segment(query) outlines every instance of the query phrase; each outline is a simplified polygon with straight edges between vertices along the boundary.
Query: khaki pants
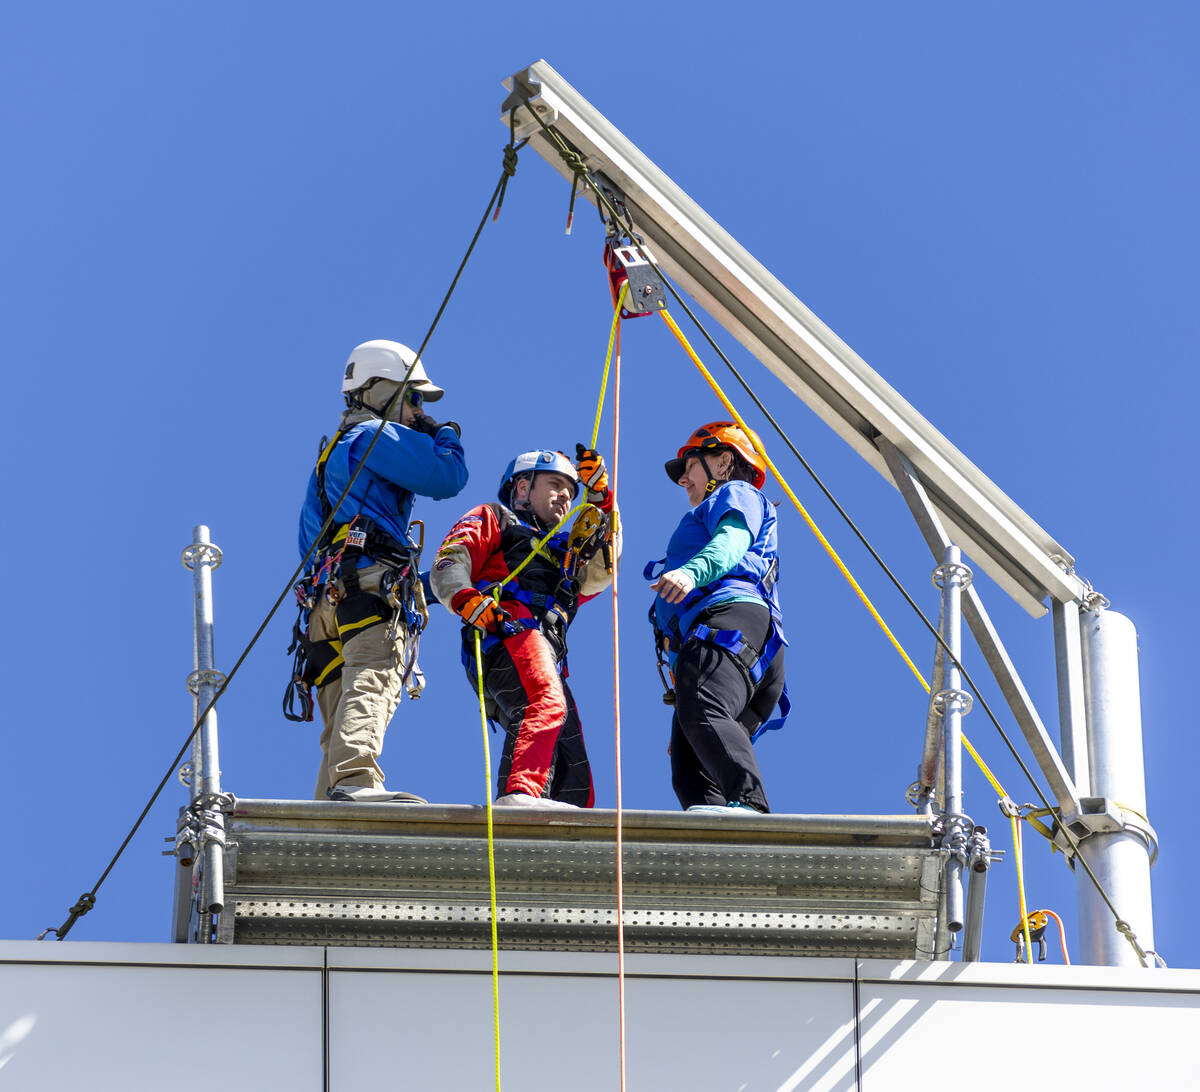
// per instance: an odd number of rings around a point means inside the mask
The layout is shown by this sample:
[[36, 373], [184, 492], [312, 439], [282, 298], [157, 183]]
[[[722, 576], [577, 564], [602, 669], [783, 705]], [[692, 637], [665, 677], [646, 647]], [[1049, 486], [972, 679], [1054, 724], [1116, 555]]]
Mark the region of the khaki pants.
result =
[[[399, 702], [402, 689], [400, 665], [404, 662], [408, 634], [401, 626], [394, 641], [388, 639], [389, 621], [382, 601], [376, 601], [383, 621], [347, 627], [346, 608], [352, 600], [345, 600], [336, 607], [322, 594], [309, 615], [310, 637], [314, 640], [341, 639], [344, 662], [340, 677], [318, 688], [317, 699], [323, 722], [320, 744], [322, 755], [314, 796], [317, 800], [327, 799], [327, 790], [337, 785], [383, 787], [385, 778], [378, 763], [386, 730]], [[365, 593], [376, 594], [385, 566], [376, 564], [359, 569], [359, 583]], [[339, 629], [338, 610], [343, 610]]]

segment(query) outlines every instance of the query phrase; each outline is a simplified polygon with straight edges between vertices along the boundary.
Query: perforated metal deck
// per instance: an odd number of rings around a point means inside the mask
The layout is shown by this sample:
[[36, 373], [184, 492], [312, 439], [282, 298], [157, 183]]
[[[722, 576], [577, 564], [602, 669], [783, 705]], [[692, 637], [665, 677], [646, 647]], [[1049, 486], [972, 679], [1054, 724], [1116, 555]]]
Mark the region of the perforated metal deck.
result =
[[[941, 855], [932, 842], [931, 819], [923, 816], [702, 816], [692, 813], [626, 811], [624, 815], [624, 917], [626, 950], [661, 953], [841, 955], [894, 958], [931, 957], [941, 874]], [[333, 803], [239, 800], [227, 811], [226, 904], [218, 933], [222, 942], [472, 948], [490, 945], [485, 810], [479, 806]], [[561, 811], [505, 808], [494, 810], [499, 934], [503, 948], [614, 951], [616, 943], [615, 811]]]

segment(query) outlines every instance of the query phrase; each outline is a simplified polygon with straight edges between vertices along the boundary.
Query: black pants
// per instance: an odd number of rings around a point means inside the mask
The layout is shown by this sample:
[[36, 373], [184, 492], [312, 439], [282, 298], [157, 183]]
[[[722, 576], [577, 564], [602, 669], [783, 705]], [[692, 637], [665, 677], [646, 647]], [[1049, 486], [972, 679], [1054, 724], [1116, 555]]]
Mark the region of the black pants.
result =
[[[499, 769], [497, 796], [517, 792], [592, 808], [594, 797], [591, 773], [576, 705], [567, 683], [558, 674], [554, 645], [538, 630], [524, 630], [506, 639], [489, 653], [484, 662], [484, 689], [497, 719], [506, 731]], [[466, 672], [473, 686], [477, 686], [473, 661]]]
[[[780, 648], [757, 685], [752, 687], [747, 671], [724, 649], [692, 639], [683, 645], [675, 666], [676, 705], [672, 725], [670, 752], [673, 787], [681, 805], [743, 803], [763, 812], [770, 811], [751, 741], [752, 733], [771, 715], [783, 690], [785, 675], [785, 648]], [[744, 640], [761, 650], [770, 631], [770, 612], [763, 604], [744, 602], [723, 604], [703, 613], [698, 620], [715, 630], [741, 630]]]

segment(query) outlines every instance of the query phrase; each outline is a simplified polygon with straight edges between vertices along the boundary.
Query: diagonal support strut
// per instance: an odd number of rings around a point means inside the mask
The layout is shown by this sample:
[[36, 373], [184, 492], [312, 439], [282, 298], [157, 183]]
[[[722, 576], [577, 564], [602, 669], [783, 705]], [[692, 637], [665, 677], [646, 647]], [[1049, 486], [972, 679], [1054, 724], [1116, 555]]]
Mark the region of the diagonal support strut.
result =
[[[962, 604], [963, 614], [1044, 776], [1058, 806], [1066, 816], [1079, 812], [1078, 792], [1064, 764], [985, 609], [976, 589], [972, 586], [965, 590]], [[876, 444], [934, 557], [939, 559], [951, 541], [912, 466], [890, 441], [880, 435]]]

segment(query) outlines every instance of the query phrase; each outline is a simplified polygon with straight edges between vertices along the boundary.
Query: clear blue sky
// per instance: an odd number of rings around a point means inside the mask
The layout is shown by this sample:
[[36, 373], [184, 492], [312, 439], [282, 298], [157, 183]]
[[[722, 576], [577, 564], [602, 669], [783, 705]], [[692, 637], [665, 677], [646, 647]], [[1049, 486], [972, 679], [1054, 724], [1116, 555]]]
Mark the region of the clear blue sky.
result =
[[[1155, 878], [1157, 947], [1172, 966], [1200, 966], [1190, 909], [1197, 895], [1190, 818], [1197, 745], [1190, 712], [1195, 646], [1187, 579], [1197, 524], [1193, 505], [1197, 231], [1197, 16], [1192, 4], [1018, 3], [1005, 6], [699, 2], [614, 10], [349, 4], [10, 5], [0, 17], [0, 116], [6, 448], [8, 452], [6, 787], [3, 802], [1, 938], [27, 938], [54, 924], [96, 879], [190, 728], [191, 580], [178, 561], [195, 523], [208, 522], [226, 560], [215, 576], [218, 666], [228, 669], [295, 566], [295, 518], [319, 437], [337, 424], [341, 368], [352, 345], [374, 336], [419, 342], [500, 172], [502, 78], [543, 56], [1077, 558], [1080, 571], [1139, 627], [1151, 818], [1163, 839]], [[492, 497], [500, 469], [516, 450], [545, 445], [570, 449], [590, 428], [610, 314], [598, 223], [589, 208], [564, 237], [568, 186], [528, 152], [424, 359], [463, 430], [472, 478], [460, 499], [418, 507], [435, 541], [466, 507]], [[901, 813], [921, 747], [925, 697], [791, 510], [780, 507], [793, 721], [759, 748], [773, 808], [790, 812]], [[641, 561], [657, 556], [684, 503], [660, 467], [695, 425], [723, 415], [659, 322], [626, 326], [621, 491], [628, 535], [621, 618], [625, 801], [632, 807], [674, 808], [665, 751], [668, 727], [650, 652]], [[483, 799], [478, 718], [457, 662], [457, 627], [440, 614], [423, 644], [428, 696], [401, 709], [384, 750], [390, 785], [445, 802]], [[308, 797], [316, 770], [316, 732], [279, 716], [292, 611], [282, 612], [219, 707], [224, 786], [240, 796]], [[928, 554], [897, 495], [727, 335], [722, 342], [928, 612], [936, 609]], [[72, 939], [166, 939], [174, 863], [159, 855], [185, 791], [173, 782]], [[603, 806], [614, 802], [609, 607], [602, 600], [583, 610], [572, 633], [572, 671]], [[932, 661], [931, 640], [791, 459], [775, 444], [779, 464], [922, 667]], [[1046, 722], [1057, 722], [1050, 620], [1033, 621], [982, 577], [981, 589]], [[984, 957], [1008, 961], [1017, 913], [1010, 845], [989, 786], [968, 768], [966, 807], [1010, 853], [992, 874]], [[1029, 840], [1029, 901], [1074, 918], [1074, 879], [1035, 837]], [[988, 722], [975, 712], [966, 728], [1018, 802], [1034, 798]]]

